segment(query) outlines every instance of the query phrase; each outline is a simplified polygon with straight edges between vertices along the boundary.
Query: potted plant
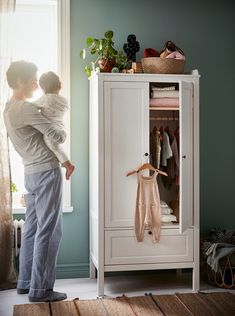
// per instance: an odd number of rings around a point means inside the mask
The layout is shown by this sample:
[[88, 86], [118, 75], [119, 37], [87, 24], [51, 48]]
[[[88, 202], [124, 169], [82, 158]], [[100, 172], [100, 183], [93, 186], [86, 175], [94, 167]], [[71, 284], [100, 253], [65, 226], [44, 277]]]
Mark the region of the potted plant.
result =
[[96, 57], [95, 61], [92, 61], [88, 63], [85, 67], [85, 72], [87, 73], [88, 77], [91, 75], [91, 71], [95, 70], [97, 66], [99, 67], [100, 71], [107, 72], [111, 72], [112, 68], [116, 65], [116, 60], [115, 58], [118, 53], [116, 49], [114, 48], [113, 35], [113, 31], [109, 30], [109, 31], [105, 32], [104, 36], [105, 37], [100, 39], [88, 37], [86, 40], [86, 48], [82, 49], [80, 53], [80, 56], [84, 61], [87, 57], [87, 53], [91, 53], [90, 54], [95, 56]]

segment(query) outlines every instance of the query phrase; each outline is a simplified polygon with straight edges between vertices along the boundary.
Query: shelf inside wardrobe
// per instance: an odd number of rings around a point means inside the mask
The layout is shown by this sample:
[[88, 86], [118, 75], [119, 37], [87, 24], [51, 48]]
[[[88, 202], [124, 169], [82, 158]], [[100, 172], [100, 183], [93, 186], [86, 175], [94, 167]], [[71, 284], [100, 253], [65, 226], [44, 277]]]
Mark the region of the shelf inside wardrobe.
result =
[[151, 107], [150, 105], [149, 110], [152, 111], [158, 111], [162, 110], [167, 111], [179, 111], [179, 107], [165, 107], [167, 106], [161, 107]]

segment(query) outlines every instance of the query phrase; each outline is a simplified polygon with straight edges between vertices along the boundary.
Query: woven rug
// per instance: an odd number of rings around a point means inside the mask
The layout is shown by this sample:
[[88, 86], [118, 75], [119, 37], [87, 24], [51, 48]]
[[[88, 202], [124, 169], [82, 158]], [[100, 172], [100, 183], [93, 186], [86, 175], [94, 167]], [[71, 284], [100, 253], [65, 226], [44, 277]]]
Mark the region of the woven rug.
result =
[[146, 294], [145, 296], [131, 297], [124, 296], [115, 298], [105, 298], [93, 300], [80, 300], [77, 298], [72, 301], [65, 301], [49, 303], [28, 304], [20, 305], [15, 305], [13, 316], [230, 316], [235, 315], [235, 295], [228, 292], [217, 292], [213, 293], [195, 293], [183, 294], [177, 293], [174, 295], [158, 295]]

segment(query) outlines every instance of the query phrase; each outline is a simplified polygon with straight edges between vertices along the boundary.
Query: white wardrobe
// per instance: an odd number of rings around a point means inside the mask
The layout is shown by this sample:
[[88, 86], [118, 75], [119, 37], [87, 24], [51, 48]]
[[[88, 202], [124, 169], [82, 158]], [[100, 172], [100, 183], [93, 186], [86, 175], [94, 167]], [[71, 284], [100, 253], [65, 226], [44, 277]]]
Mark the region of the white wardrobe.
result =
[[[90, 106], [89, 111], [90, 120], [89, 151], [89, 187], [90, 245], [90, 277], [95, 278], [97, 269], [98, 296], [104, 296], [104, 271], [121, 271], [192, 268], [192, 290], [199, 290], [199, 76], [198, 71], [194, 70], [191, 74], [176, 75], [144, 74], [121, 74], [99, 73], [91, 77], [89, 81], [90, 86], [89, 91]], [[166, 117], [172, 115], [177, 117], [179, 128], [179, 187], [178, 191], [179, 209], [178, 222], [161, 225], [161, 235], [159, 244], [152, 242], [147, 229], [143, 242], [137, 242], [134, 227], [137, 181], [136, 175], [126, 177], [127, 172], [137, 168], [148, 160], [150, 152], [149, 137], [153, 117], [157, 121], [159, 116]], [[152, 109], [149, 102], [151, 86], [159, 83], [174, 83], [179, 91], [179, 109]]]

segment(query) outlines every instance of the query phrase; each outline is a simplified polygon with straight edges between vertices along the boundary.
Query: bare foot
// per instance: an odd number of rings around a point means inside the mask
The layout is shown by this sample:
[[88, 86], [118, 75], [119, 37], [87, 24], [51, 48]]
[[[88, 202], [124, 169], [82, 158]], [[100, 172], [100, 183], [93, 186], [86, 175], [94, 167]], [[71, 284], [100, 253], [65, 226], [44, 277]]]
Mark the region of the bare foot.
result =
[[69, 181], [70, 177], [74, 171], [75, 167], [74, 165], [70, 164], [70, 165], [66, 167], [66, 174], [65, 174], [67, 181], [68, 179]]
[[64, 162], [63, 161], [62, 166], [66, 169], [66, 173], [65, 175], [67, 180], [69, 180], [71, 175], [72, 175], [73, 172], [75, 168], [75, 166], [68, 160]]

